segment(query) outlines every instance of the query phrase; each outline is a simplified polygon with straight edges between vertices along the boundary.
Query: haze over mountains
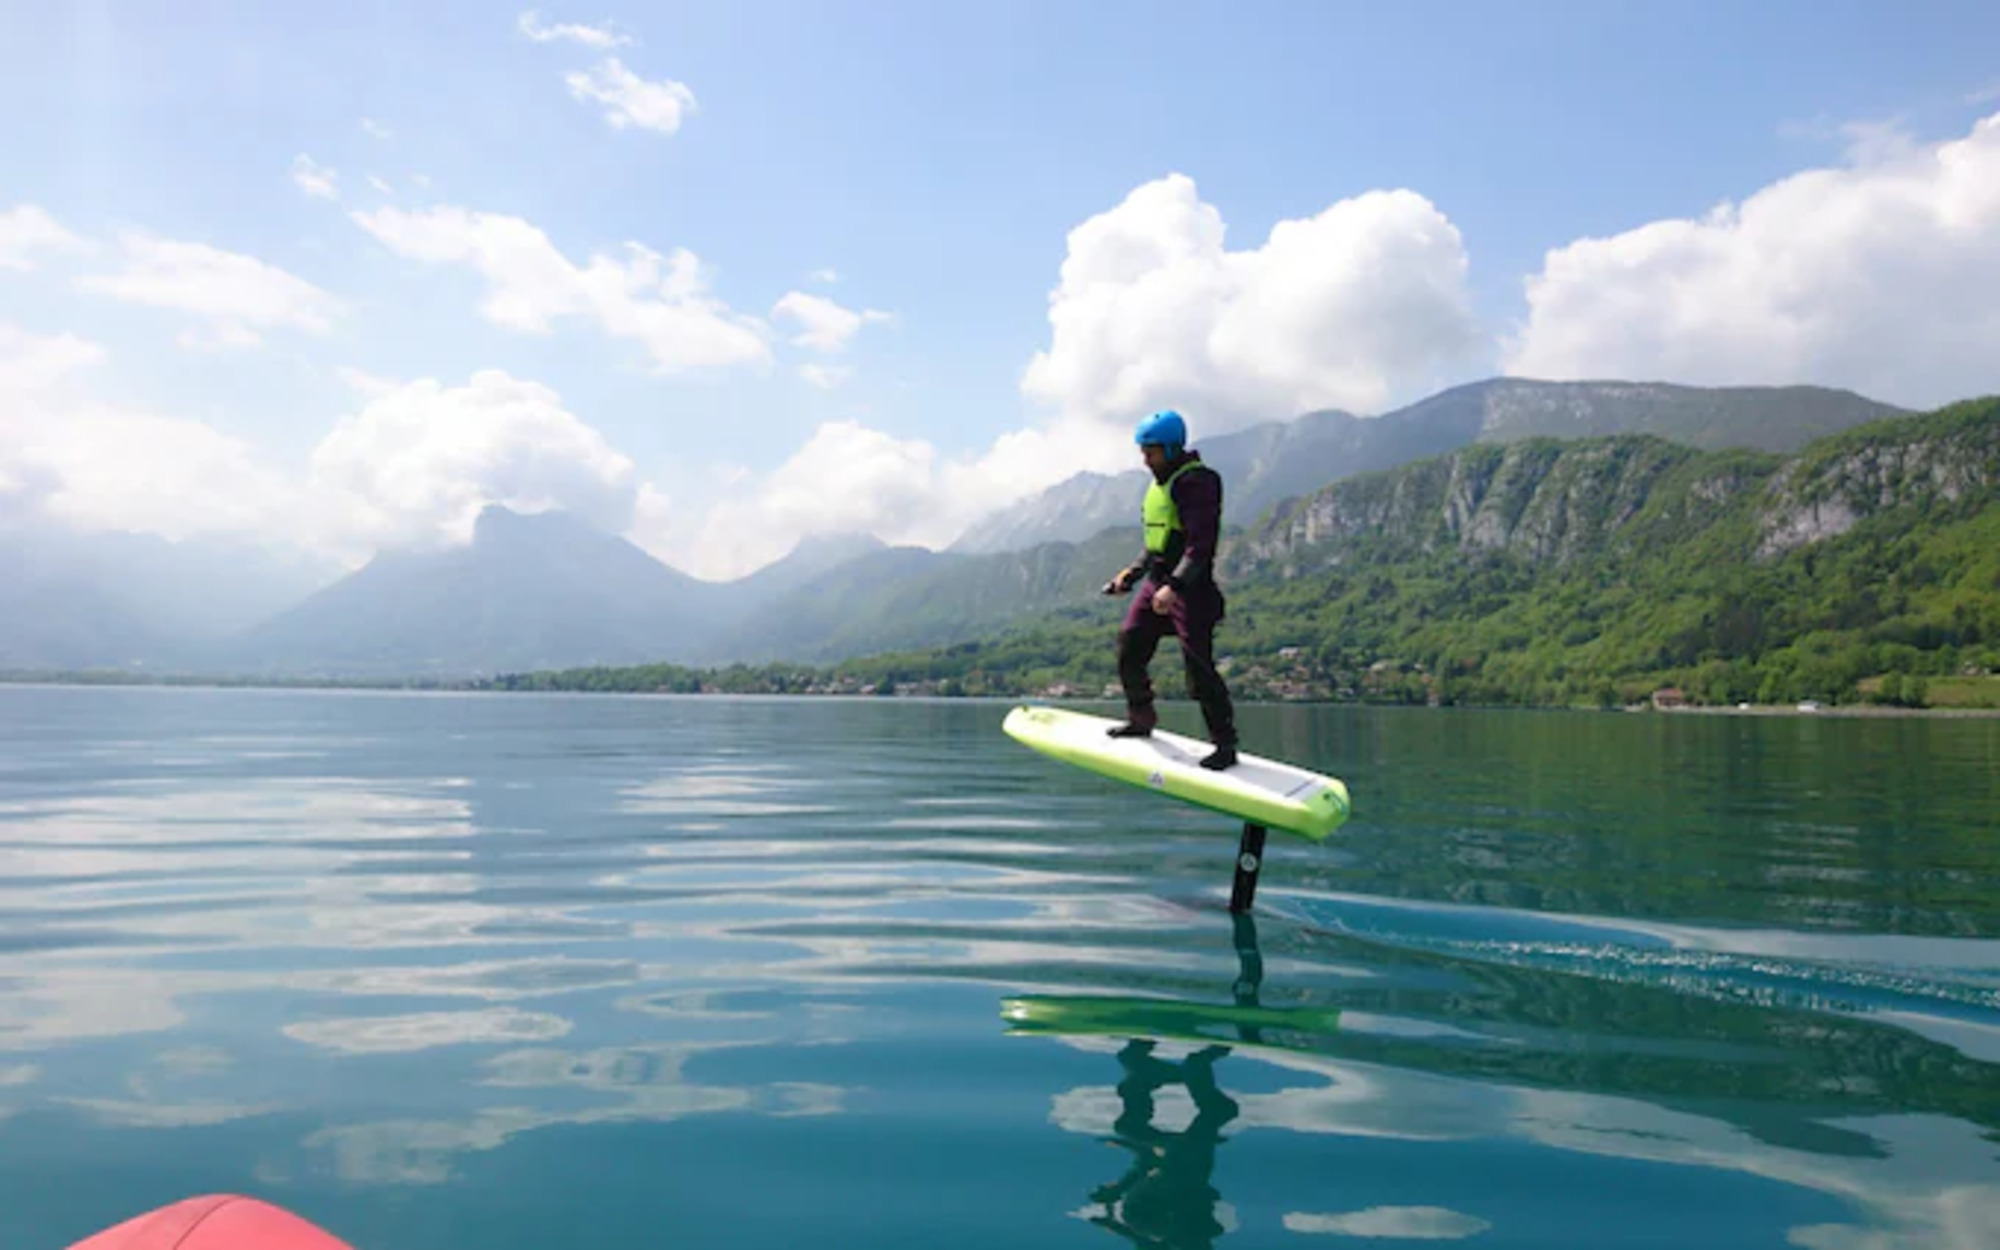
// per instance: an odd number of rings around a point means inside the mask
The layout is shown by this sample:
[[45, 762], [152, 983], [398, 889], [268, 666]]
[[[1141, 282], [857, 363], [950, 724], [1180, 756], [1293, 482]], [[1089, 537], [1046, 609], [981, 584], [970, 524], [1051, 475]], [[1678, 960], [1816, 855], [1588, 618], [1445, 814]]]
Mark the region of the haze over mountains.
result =
[[[140, 535], [77, 535], [34, 524], [0, 528], [0, 672], [109, 667], [208, 675], [359, 678], [458, 677], [534, 669], [663, 661], [690, 664], [791, 659], [824, 662], [886, 648], [937, 646], [975, 636], [1022, 615], [1087, 600], [1105, 575], [1137, 550], [1135, 514], [1146, 477], [1137, 470], [1121, 475], [1080, 474], [975, 526], [947, 551], [888, 547], [865, 534], [812, 538], [779, 562], [730, 583], [699, 581], [573, 516], [486, 509], [468, 546], [437, 552], [383, 552], [353, 574], [242, 542], [198, 541], [176, 544]], [[1846, 392], [1813, 387], [1724, 389], [1624, 383], [1560, 383], [1500, 378], [1453, 389], [1379, 418], [1321, 411], [1204, 440], [1196, 422], [1196, 447], [1226, 475], [1228, 525], [1247, 528], [1278, 503], [1358, 474], [1387, 469], [1469, 445], [1530, 437], [1649, 433], [1707, 450], [1735, 445], [1777, 452], [1902, 410]]]
[[0, 670], [77, 668], [184, 659], [204, 645], [218, 646], [341, 575], [340, 565], [296, 550], [281, 550], [239, 538], [199, 536], [174, 543], [156, 535], [124, 532], [76, 533], [45, 521], [0, 525]]

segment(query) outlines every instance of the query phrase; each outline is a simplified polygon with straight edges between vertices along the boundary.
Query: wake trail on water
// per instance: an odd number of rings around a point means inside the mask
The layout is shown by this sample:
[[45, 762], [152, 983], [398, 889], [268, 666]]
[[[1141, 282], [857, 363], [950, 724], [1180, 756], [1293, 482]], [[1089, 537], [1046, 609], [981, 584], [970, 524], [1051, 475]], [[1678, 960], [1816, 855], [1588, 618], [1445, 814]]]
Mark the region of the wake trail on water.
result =
[[1536, 913], [1512, 909], [1269, 888], [1258, 899], [1259, 910], [1303, 930], [1461, 960], [1664, 988], [1677, 993], [1768, 1007], [1885, 1017], [1927, 1033], [1926, 1022], [1951, 1031], [1991, 1031], [1986, 1058], [2000, 1061], [2000, 941], [1909, 936], [1817, 933], [1768, 928], [1736, 929], [1601, 917]]

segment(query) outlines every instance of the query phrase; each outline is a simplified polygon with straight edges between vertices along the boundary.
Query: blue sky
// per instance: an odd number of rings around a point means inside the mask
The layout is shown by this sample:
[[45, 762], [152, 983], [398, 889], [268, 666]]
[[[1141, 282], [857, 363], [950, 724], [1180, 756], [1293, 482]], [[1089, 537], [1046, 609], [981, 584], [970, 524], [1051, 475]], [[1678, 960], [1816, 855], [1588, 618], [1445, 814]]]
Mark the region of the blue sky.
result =
[[[15, 265], [0, 226], [0, 361], [69, 358], [57, 384], [36, 383], [10, 482], [71, 523], [182, 530], [273, 521], [284, 534], [348, 550], [457, 531], [481, 499], [584, 507], [682, 567], [737, 573], [814, 528], [871, 527], [893, 541], [941, 541], [982, 509], [1081, 468], [1126, 467], [1118, 435], [1149, 405], [1180, 403], [1200, 434], [1324, 405], [1371, 413], [1495, 371], [1707, 382], [1824, 382], [1915, 405], [2000, 386], [2000, 326], [1977, 306], [2000, 272], [1996, 132], [1973, 127], [2000, 108], [2000, 5], [1811, 4], [621, 4], [5, 5], [0, 24], [0, 223], [14, 210]], [[708, 328], [636, 330], [677, 248], [699, 257]], [[1631, 231], [1743, 201], [1812, 168], [1845, 172], [1839, 184], [1771, 196], [1766, 216], [1663, 241]], [[777, 310], [789, 292], [884, 316], [800, 345], [807, 323]], [[677, 126], [612, 125], [605, 91], [622, 76], [652, 101], [682, 100]], [[1573, 253], [1532, 326], [1524, 284], [1555, 250], [1589, 238], [1617, 246]], [[1413, 196], [1362, 200], [1257, 265], [1272, 226], [1397, 189]], [[1077, 226], [1111, 215], [1078, 262], [1064, 329], [1050, 315]], [[625, 266], [631, 242], [661, 258], [644, 275], [577, 277], [595, 254]], [[1971, 145], [1963, 173], [1934, 174], [1936, 144]], [[138, 446], [164, 479], [105, 467]], [[211, 252], [134, 251], [127, 232]], [[297, 171], [332, 169], [331, 196], [307, 193]], [[1042, 434], [999, 457], [994, 440], [1027, 428]], [[1031, 394], [1022, 379], [1037, 352], [1054, 358]], [[1227, 233], [1203, 253], [1204, 213]]]

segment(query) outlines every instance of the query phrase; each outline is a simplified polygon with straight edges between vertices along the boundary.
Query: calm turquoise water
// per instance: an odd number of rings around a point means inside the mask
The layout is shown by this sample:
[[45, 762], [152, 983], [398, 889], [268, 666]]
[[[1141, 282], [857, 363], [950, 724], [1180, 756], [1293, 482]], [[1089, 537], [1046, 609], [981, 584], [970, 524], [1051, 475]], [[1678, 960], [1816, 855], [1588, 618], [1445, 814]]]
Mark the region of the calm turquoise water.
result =
[[245, 1191], [291, 1207], [366, 1250], [592, 1247], [1391, 1245], [1396, 1237], [1523, 1247], [1802, 1247], [1855, 1250], [2000, 1246], [2000, 722], [1246, 708], [1246, 745], [1346, 777], [1357, 816], [1325, 847], [1274, 834], [1254, 919], [1235, 923], [1225, 909], [1236, 831], [1224, 820], [1042, 760], [999, 733], [1006, 704], [0, 688], [0, 1247], [56, 1247], [146, 1208], [197, 1192]]

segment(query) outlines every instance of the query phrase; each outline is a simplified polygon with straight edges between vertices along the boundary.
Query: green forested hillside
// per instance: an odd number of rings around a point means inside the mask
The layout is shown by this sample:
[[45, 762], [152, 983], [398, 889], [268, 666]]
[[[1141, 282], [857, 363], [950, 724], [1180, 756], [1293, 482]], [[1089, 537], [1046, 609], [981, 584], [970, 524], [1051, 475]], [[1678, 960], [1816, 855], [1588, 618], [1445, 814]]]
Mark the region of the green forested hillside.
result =
[[[1229, 541], [1223, 565], [1231, 609], [1219, 643], [1241, 696], [1485, 703], [1618, 705], [1674, 686], [1692, 703], [1843, 701], [1933, 702], [1932, 692], [1975, 690], [2000, 663], [2000, 398], [1844, 431], [1789, 457], [1750, 451], [1704, 452], [1648, 436], [1529, 440], [1467, 447], [1388, 472], [1348, 479], [1286, 505]], [[942, 649], [887, 655], [820, 668], [778, 666], [696, 674], [686, 670], [607, 670], [506, 680], [508, 686], [594, 685], [600, 688], [897, 688], [1019, 694], [1063, 683], [1094, 695], [1112, 680], [1111, 639], [1122, 603], [1095, 597], [1071, 577], [1072, 601], [999, 635]], [[1157, 671], [1176, 689], [1178, 664], [1168, 649]]]

